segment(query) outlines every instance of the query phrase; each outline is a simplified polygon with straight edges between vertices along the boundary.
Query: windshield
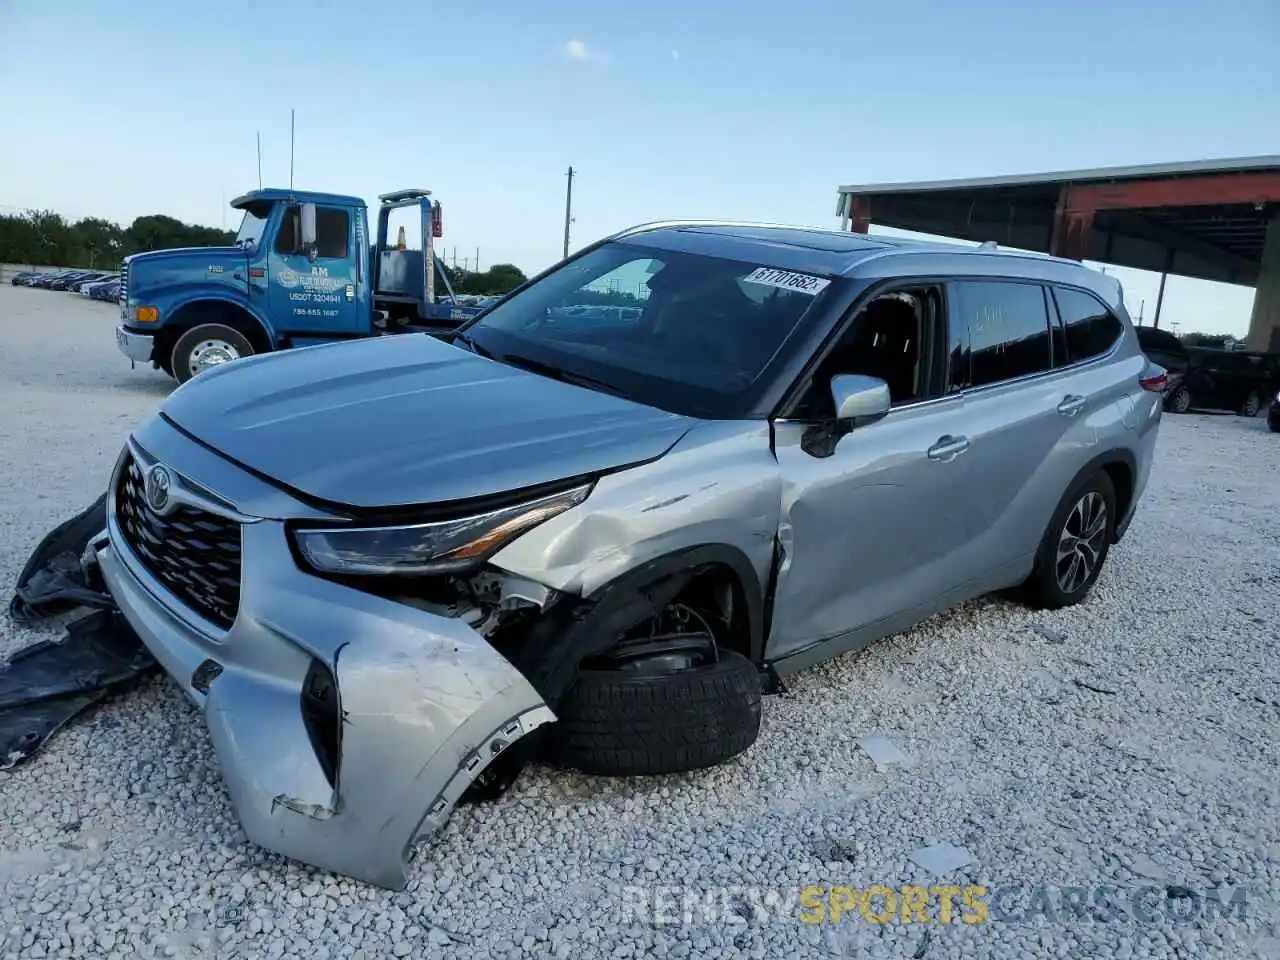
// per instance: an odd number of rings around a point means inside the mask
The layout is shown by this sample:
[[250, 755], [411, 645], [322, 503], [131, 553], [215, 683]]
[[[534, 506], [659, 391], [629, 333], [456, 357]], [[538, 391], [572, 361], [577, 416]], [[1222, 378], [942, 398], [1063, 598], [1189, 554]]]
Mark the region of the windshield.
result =
[[602, 246], [574, 260], [491, 309], [465, 331], [466, 337], [495, 358], [615, 392], [634, 400], [672, 412], [715, 419], [745, 417], [762, 390], [765, 373], [829, 284], [827, 278], [775, 269], [768, 265], [618, 242]]
[[244, 214], [236, 236], [236, 244], [243, 244], [247, 241], [249, 246], [257, 246], [265, 230], [270, 210], [269, 204], [256, 212], [253, 207], [244, 208]]

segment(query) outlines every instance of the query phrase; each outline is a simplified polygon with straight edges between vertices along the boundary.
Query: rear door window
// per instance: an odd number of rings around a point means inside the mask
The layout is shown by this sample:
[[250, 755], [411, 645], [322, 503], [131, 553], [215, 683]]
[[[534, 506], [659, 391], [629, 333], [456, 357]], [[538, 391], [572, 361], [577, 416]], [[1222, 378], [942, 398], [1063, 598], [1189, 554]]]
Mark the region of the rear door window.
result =
[[967, 326], [970, 357], [970, 386], [978, 387], [1047, 371], [1052, 365], [1049, 318], [1044, 290], [1039, 284], [1010, 281], [961, 281], [952, 285], [952, 320]]
[[1062, 287], [1055, 287], [1053, 293], [1065, 331], [1066, 348], [1069, 362], [1074, 363], [1094, 358], [1108, 352], [1119, 338], [1123, 329], [1121, 322], [1107, 308], [1100, 300], [1086, 292]]

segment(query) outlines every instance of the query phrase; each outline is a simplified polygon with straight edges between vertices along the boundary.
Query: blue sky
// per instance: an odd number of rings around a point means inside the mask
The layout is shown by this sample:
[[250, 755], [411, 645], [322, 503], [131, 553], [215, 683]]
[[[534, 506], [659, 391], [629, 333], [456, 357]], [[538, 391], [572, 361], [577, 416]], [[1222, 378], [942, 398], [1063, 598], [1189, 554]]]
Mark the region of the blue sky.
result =
[[[217, 226], [238, 220], [222, 203], [257, 184], [255, 131], [262, 131], [264, 180], [270, 185], [289, 181], [289, 108], [297, 109], [296, 186], [365, 196], [409, 186], [429, 186], [445, 206], [445, 251], [536, 270], [559, 258], [566, 168], [576, 167], [574, 247], [632, 223], [671, 217], [757, 219], [835, 227], [836, 186], [843, 183], [952, 178], [1280, 152], [1280, 5], [1274, 0], [1081, 2], [1076, 3], [816, 0], [716, 0], [387, 2], [377, 3], [221, 0], [213, 3], [0, 0], [0, 79], [7, 93], [0, 161], [0, 212], [31, 206], [125, 221], [155, 211]], [[1166, 293], [1165, 317], [1185, 330], [1246, 331], [1252, 291], [1174, 278]], [[1153, 309], [1157, 277], [1120, 270], [1132, 311]]]

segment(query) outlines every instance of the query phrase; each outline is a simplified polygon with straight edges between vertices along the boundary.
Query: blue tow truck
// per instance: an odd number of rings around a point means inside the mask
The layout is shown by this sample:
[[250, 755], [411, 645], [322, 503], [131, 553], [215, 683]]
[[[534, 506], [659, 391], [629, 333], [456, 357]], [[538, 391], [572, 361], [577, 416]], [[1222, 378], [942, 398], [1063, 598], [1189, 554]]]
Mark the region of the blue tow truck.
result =
[[[116, 343], [131, 362], [148, 362], [182, 382], [212, 366], [254, 354], [327, 342], [405, 332], [446, 333], [481, 311], [483, 306], [458, 304], [433, 242], [442, 235], [442, 209], [426, 189], [409, 189], [379, 196], [377, 242], [369, 243], [366, 203], [358, 197], [271, 188], [249, 192], [231, 202], [243, 215], [234, 245], [150, 251], [126, 257], [121, 269], [121, 314]], [[403, 224], [394, 243], [387, 242], [391, 213], [406, 210], [420, 221], [421, 248], [409, 249]]]

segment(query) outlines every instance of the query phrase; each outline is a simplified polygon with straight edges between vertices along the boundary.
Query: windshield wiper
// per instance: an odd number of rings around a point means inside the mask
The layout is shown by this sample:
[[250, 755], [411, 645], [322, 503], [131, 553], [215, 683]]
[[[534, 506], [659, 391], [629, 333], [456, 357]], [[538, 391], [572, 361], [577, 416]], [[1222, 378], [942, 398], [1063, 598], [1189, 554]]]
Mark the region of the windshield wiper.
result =
[[458, 333], [453, 336], [453, 342], [462, 342], [474, 353], [480, 356], [490, 359], [494, 359], [492, 352], [477, 343], [471, 337], [464, 333]]
[[585, 375], [565, 370], [554, 365], [513, 354], [507, 353], [500, 358], [502, 362], [551, 378], [589, 388], [598, 389], [614, 395], [623, 395], [618, 388], [604, 381]]

